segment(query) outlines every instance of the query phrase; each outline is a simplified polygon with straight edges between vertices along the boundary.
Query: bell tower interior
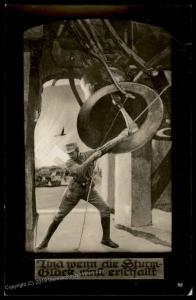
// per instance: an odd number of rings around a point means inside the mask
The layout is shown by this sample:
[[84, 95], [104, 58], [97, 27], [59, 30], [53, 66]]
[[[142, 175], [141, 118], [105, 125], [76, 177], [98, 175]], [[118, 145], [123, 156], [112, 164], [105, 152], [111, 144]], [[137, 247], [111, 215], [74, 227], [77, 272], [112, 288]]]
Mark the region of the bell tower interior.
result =
[[[171, 251], [171, 218], [172, 214], [171, 195], [171, 150], [172, 146], [171, 127], [171, 88], [172, 84], [171, 51], [171, 35], [162, 28], [129, 20], [117, 19], [116, 20], [92, 18], [92, 19], [63, 20], [31, 28], [24, 32], [24, 91], [26, 160], [25, 164], [26, 174], [26, 250], [31, 252], [34, 248], [36, 227], [39, 223], [38, 193], [46, 187], [51, 191], [58, 188], [52, 184], [58, 181], [59, 171], [57, 167], [63, 167], [64, 144], [73, 140], [78, 142], [82, 151], [99, 148], [102, 141], [108, 141], [126, 128], [127, 124], [123, 114], [119, 113], [113, 101], [115, 97], [119, 97], [122, 104], [132, 123], [138, 126], [128, 139], [109, 153], [104, 155], [100, 160], [96, 174], [100, 193], [112, 211], [114, 227], [134, 236], [157, 242], [163, 246], [163, 251]], [[41, 192], [41, 201], [47, 201], [46, 197]], [[52, 171], [48, 171], [49, 167], [53, 167]], [[49, 209], [46, 203], [44, 209]], [[166, 236], [167, 242], [163, 241]]]

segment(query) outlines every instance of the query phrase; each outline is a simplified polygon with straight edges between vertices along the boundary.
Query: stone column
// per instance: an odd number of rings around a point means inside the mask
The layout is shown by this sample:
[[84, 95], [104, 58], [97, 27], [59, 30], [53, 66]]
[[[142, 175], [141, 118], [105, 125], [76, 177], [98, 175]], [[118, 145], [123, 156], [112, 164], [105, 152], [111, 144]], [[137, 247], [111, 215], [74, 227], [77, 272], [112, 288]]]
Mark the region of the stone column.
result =
[[131, 153], [131, 152], [120, 154], [116, 154], [115, 161], [115, 222], [118, 227], [128, 227], [126, 228], [144, 226], [152, 224], [151, 201], [151, 141], [141, 148]]
[[163, 208], [164, 209], [168, 208], [167, 209], [172, 207], [171, 198], [171, 148], [172, 142], [168, 140], [152, 140], [152, 196], [152, 208], [156, 207], [158, 204], [158, 206]]

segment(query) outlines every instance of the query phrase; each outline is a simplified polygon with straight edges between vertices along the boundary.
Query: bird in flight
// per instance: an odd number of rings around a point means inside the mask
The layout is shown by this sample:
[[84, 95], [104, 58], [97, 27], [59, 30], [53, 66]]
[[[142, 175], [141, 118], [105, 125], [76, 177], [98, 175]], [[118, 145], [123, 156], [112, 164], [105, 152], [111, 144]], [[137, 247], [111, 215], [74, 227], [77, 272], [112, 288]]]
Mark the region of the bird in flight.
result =
[[66, 134], [64, 131], [64, 126], [60, 134], [58, 135], [54, 135], [57, 136], [65, 136]]

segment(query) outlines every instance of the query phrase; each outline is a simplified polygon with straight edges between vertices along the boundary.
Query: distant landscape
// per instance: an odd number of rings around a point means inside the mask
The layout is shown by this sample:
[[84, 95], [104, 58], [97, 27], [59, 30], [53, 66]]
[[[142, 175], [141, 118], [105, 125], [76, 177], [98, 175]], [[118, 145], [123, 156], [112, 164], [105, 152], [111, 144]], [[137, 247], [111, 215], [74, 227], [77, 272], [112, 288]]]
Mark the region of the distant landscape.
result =
[[[64, 167], [56, 166], [51, 166], [49, 167], [43, 167], [35, 169], [35, 187], [49, 187], [66, 186], [68, 185], [70, 180], [70, 176], [67, 176], [66, 171]], [[100, 169], [96, 169], [95, 171], [94, 169], [94, 182], [95, 180], [97, 186], [99, 186], [101, 183], [101, 171]]]
[[65, 174], [65, 169], [57, 166], [52, 166], [50, 167], [43, 167], [35, 170], [35, 186], [38, 187], [43, 187], [67, 185], [67, 177]]

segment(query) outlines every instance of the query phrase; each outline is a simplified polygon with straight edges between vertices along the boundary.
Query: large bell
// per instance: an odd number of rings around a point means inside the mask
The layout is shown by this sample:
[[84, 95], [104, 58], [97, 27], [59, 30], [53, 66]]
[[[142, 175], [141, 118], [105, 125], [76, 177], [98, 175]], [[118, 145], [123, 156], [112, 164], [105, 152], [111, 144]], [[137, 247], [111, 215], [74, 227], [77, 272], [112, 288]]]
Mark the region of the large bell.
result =
[[[131, 82], [119, 82], [120, 85], [123, 90], [135, 96], [135, 99], [129, 98], [126, 99], [122, 93], [118, 89], [115, 84], [109, 84], [99, 89], [91, 95], [82, 106], [78, 115], [77, 124], [78, 133], [82, 141], [89, 147], [95, 149], [118, 135], [126, 126], [125, 120], [123, 116], [119, 111], [118, 107], [114, 105], [111, 96], [117, 96], [121, 97], [121, 103], [125, 101], [124, 108], [128, 114], [138, 126], [138, 130], [130, 135], [127, 139], [114, 148], [111, 152], [118, 153], [133, 151], [139, 148], [149, 141], [154, 135], [160, 126], [163, 118], [163, 104], [161, 99], [153, 89], [145, 85]], [[90, 84], [91, 92], [95, 84]]]

